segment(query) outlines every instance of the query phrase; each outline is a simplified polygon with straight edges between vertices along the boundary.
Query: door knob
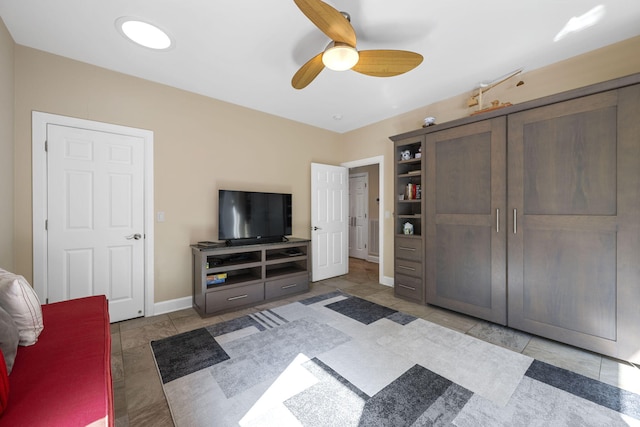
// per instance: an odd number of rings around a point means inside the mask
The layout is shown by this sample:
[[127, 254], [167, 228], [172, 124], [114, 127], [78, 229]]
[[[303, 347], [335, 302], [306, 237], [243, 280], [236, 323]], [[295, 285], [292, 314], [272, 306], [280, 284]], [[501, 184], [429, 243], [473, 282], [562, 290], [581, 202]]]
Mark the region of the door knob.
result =
[[312, 232], [313, 231], [321, 230], [321, 228], [316, 226], [313, 226], [312, 228]]
[[143, 237], [142, 236], [140, 233], [136, 233], [128, 236], [126, 236], [126, 239], [130, 240], [132, 239], [139, 240]]

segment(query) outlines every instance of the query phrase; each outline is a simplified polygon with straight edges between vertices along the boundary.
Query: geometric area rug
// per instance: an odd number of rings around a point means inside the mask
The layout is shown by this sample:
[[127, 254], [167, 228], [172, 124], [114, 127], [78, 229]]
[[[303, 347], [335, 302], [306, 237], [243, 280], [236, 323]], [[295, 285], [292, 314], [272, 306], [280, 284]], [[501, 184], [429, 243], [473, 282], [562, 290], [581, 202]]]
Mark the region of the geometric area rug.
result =
[[337, 291], [151, 342], [151, 346], [175, 426], [543, 426], [640, 426], [640, 396], [630, 392], [536, 360], [532, 358], [374, 303]]

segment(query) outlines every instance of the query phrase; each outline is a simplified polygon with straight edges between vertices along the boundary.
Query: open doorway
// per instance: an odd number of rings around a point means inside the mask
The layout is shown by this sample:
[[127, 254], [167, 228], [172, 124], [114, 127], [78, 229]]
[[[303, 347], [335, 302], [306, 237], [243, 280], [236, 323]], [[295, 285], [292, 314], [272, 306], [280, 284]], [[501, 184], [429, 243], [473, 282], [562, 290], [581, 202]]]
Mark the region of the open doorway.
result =
[[[383, 275], [384, 270], [383, 241], [384, 230], [383, 211], [384, 201], [383, 197], [384, 169], [384, 155], [345, 163], [340, 165], [349, 168], [350, 184], [352, 181], [350, 177], [354, 176], [354, 183], [358, 181], [359, 188], [364, 194], [350, 196], [349, 205], [350, 255], [360, 263], [365, 262], [378, 264], [379, 283], [386, 284]], [[367, 178], [365, 187], [363, 184], [365, 175]], [[352, 252], [352, 248], [357, 250]]]

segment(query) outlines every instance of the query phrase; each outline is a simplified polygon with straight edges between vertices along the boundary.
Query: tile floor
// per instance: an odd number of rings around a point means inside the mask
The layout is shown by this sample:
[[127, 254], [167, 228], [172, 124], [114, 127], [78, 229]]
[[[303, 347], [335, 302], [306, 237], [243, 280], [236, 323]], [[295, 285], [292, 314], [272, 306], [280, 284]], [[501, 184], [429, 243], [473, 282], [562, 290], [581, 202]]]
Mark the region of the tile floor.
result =
[[116, 426], [173, 426], [172, 421], [149, 345], [151, 341], [272, 307], [281, 305], [339, 289], [354, 295], [430, 321], [557, 366], [640, 394], [640, 369], [627, 363], [504, 327], [439, 308], [411, 303], [394, 297], [392, 288], [378, 284], [378, 265], [351, 258], [349, 275], [312, 283], [310, 292], [289, 298], [243, 310], [203, 319], [191, 308], [167, 314], [115, 323], [111, 325], [112, 341], [112, 357]]

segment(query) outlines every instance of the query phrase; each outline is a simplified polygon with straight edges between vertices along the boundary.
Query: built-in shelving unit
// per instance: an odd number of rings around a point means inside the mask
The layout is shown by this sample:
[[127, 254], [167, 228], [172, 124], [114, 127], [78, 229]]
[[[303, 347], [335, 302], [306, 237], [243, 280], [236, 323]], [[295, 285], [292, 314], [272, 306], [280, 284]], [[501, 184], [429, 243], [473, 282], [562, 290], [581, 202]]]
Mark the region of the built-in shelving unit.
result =
[[395, 187], [396, 191], [394, 227], [395, 231], [395, 272], [394, 283], [395, 295], [417, 302], [424, 303], [423, 263], [422, 262], [424, 241], [423, 237], [424, 209], [423, 191], [424, 187], [422, 150], [424, 139], [421, 135], [420, 137], [404, 139], [395, 142]]

